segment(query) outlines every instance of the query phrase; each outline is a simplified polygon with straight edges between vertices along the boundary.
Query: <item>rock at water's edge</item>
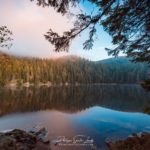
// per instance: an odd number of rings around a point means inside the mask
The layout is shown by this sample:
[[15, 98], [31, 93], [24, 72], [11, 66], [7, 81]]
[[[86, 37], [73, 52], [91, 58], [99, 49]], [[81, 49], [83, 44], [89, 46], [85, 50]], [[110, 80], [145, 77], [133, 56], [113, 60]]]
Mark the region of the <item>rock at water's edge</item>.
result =
[[140, 134], [134, 134], [134, 135], [129, 137], [125, 140], [121, 140], [114, 142], [106, 142], [106, 143], [108, 146], [110, 150], [150, 150], [150, 133], [146, 133], [144, 132]]
[[20, 129], [16, 129], [5, 133], [0, 133], [0, 150], [50, 150], [49, 142], [48, 144], [45, 144], [42, 140], [38, 139], [38, 138], [35, 134], [29, 133], [25, 132], [27, 131], [18, 130]]

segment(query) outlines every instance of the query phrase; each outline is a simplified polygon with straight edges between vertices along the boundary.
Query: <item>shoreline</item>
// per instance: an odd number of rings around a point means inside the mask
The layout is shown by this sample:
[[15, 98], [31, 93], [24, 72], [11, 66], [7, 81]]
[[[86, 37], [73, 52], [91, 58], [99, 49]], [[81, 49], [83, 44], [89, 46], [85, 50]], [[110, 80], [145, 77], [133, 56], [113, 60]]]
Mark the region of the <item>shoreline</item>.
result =
[[[51, 150], [50, 141], [45, 138], [47, 132], [45, 128], [39, 128], [41, 129], [34, 128], [29, 131], [28, 132], [23, 130], [17, 129], [16, 129], [9, 131], [4, 132], [0, 132], [0, 149], [7, 150], [11, 150], [13, 149], [18, 150], [22, 149], [23, 150]], [[150, 146], [150, 133], [144, 132], [140, 132], [142, 133], [134, 134], [133, 134], [124, 140], [120, 140], [113, 142], [109, 141], [109, 139], [105, 141], [106, 144], [109, 150], [134, 150], [132, 149], [141, 150], [148, 150]]]
[[113, 142], [109, 141], [107, 142], [106, 140], [106, 143], [107, 145], [110, 150], [149, 150], [150, 146], [150, 133], [144, 132], [142, 132], [137, 134], [135, 133], [133, 134], [124, 140], [120, 140]]
[[17, 83], [10, 83], [3, 85], [5, 86], [0, 86], [0, 88], [6, 88], [11, 89], [24, 88], [37, 87], [41, 88], [39, 87], [49, 87], [47, 88], [52, 87], [56, 87], [71, 86], [86, 86], [101, 85], [115, 85], [113, 86], [118, 85], [127, 85], [136, 86], [140, 86], [140, 83], [58, 83], [60, 84], [52, 83], [54, 84], [47, 82], [48, 83], [43, 83], [41, 82], [37, 84], [33, 83], [25, 82], [27, 83], [22, 83], [22, 84], [18, 86]]
[[50, 141], [44, 139], [46, 131], [45, 128], [43, 128], [38, 131], [32, 131], [27, 132], [23, 130], [17, 129], [12, 130], [7, 132], [0, 132], [0, 149], [3, 150], [51, 150], [49, 145]]

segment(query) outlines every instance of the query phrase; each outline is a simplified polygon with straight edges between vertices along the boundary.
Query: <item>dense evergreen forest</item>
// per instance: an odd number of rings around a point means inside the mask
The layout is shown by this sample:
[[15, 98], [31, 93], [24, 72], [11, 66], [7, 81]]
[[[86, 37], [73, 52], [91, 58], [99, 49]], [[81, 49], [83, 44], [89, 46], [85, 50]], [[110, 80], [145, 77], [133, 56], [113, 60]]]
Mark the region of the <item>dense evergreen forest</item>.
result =
[[74, 56], [64, 57], [57, 59], [46, 59], [30, 58], [26, 58], [11, 56], [0, 52], [0, 85], [2, 86], [7, 85], [13, 82], [19, 86], [24, 83], [38, 84], [42, 83], [57, 84], [77, 84], [82, 83], [80, 84], [89, 83], [139, 83], [146, 79], [148, 75], [148, 69], [146, 64], [142, 63], [134, 63], [130, 62], [128, 58], [122, 57], [108, 59], [101, 61], [91, 61], [78, 57]]

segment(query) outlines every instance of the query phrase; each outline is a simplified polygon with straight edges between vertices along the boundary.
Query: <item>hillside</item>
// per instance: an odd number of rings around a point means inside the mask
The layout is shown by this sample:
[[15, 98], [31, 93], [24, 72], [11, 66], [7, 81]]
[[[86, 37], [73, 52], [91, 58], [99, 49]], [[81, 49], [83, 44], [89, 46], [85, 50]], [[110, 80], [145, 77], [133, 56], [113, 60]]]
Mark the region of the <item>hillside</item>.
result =
[[[132, 82], [133, 78], [136, 78], [137, 81], [140, 81], [142, 78], [142, 80], [147, 79], [148, 73], [148, 65], [145, 63], [138, 63], [132, 62], [130, 58], [124, 57], [116, 57], [118, 58], [113, 58], [107, 59], [100, 61], [96, 62], [99, 63], [104, 64], [109, 70], [109, 74], [110, 72], [111, 76], [115, 82], [119, 80], [118, 79], [121, 81], [124, 81], [124, 78], [129, 78], [128, 82]], [[116, 76], [116, 72], [118, 72], [119, 70], [119, 76], [120, 77]], [[137, 75], [135, 74], [138, 73]]]
[[97, 63], [101, 63], [107, 65], [115, 66], [119, 65], [128, 66], [128, 67], [132, 66], [136, 67], [140, 65], [143, 66], [147, 67], [146, 63], [135, 62], [137, 63], [130, 61], [133, 59], [126, 57], [122, 57], [124, 56], [121, 57], [111, 58], [98, 61], [97, 62]]
[[123, 57], [107, 59], [100, 61], [95, 62], [93, 61], [89, 61], [85, 59], [75, 56], [70, 56], [54, 59], [48, 59], [28, 58], [24, 58], [12, 56], [8, 56], [9, 55], [0, 52], [0, 86], [9, 84], [13, 82], [17, 83], [17, 86], [27, 82], [33, 84], [45, 83], [54, 84], [71, 84], [80, 83], [84, 84], [91, 83], [139, 83], [147, 78], [148, 70], [147, 65], [143, 63], [136, 64], [132, 62], [130, 62], [128, 58]]

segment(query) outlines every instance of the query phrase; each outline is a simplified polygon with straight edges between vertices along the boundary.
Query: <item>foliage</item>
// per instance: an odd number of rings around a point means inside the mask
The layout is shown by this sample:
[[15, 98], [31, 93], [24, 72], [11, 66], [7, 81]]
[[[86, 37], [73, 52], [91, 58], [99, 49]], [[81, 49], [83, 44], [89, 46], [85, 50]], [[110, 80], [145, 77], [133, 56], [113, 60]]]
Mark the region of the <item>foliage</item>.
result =
[[150, 115], [150, 107], [146, 107], [144, 110], [144, 113], [146, 113]]
[[148, 92], [150, 88], [150, 79], [148, 79], [143, 82], [141, 83], [143, 84], [141, 84], [143, 88], [145, 88]]
[[24, 83], [28, 82], [37, 85], [41, 83], [60, 84], [67, 84], [102, 83], [138, 83], [147, 78], [147, 73], [148, 69], [146, 64], [142, 63], [135, 64], [130, 62], [127, 58], [122, 58], [110, 59], [103, 61], [94, 62], [73, 56], [72, 57], [60, 58], [55, 60], [51, 59], [22, 58], [18, 58], [2, 54], [0, 56], [0, 81], [1, 85], [11, 83], [15, 83], [19, 86]]
[[[74, 25], [74, 28], [69, 31], [64, 32], [63, 36], [59, 36], [58, 34], [54, 32], [50, 29], [44, 37], [51, 43], [55, 45], [55, 51], [67, 51], [69, 47], [71, 40], [75, 38], [78, 35], [84, 30], [88, 28], [90, 29], [89, 35], [89, 39], [83, 44], [85, 49], [91, 49], [94, 41], [93, 38], [96, 32], [96, 25], [101, 24], [107, 32], [111, 35], [113, 44], [118, 46], [114, 49], [107, 49], [108, 53], [112, 55], [117, 56], [121, 51], [133, 57], [135, 61], [145, 61], [150, 63], [150, 13], [149, 0], [123, 0], [125, 1], [117, 0], [87, 0], [93, 5], [94, 5], [97, 12], [94, 16], [90, 15], [82, 14], [77, 15], [77, 20]], [[30, 0], [33, 1], [37, 1], [38, 5], [54, 7], [59, 13], [66, 14], [71, 3], [74, 7], [75, 6], [82, 1], [78, 0]]]
[[13, 40], [11, 37], [12, 33], [6, 26], [0, 26], [0, 47], [5, 47], [10, 48], [12, 45], [13, 44], [9, 42]]
[[[83, 44], [83, 49], [91, 49], [94, 42], [93, 38], [97, 30], [96, 25], [102, 25], [104, 29], [112, 38], [112, 43], [117, 47], [113, 49], [106, 48], [109, 55], [117, 56], [121, 52], [127, 54], [127, 56], [132, 57], [132, 60], [136, 62], [146, 62], [150, 64], [150, 1], [148, 0], [92, 0], [88, 0], [91, 4], [91, 6], [94, 6], [97, 11], [94, 15], [87, 15], [83, 13], [76, 16], [76, 21], [74, 25], [74, 28], [69, 31], [64, 32], [63, 36], [60, 36], [55, 32], [50, 29], [45, 35], [45, 37], [49, 42], [55, 46], [55, 51], [68, 51], [71, 41], [83, 31], [86, 29], [89, 29], [89, 37]], [[75, 5], [80, 4], [81, 0], [30, 0], [33, 1], [37, 1], [38, 5], [42, 5], [43, 7], [48, 6], [54, 7], [59, 13], [66, 14], [70, 5], [77, 6]], [[150, 90], [150, 86], [148, 81], [145, 81], [144, 86]]]

